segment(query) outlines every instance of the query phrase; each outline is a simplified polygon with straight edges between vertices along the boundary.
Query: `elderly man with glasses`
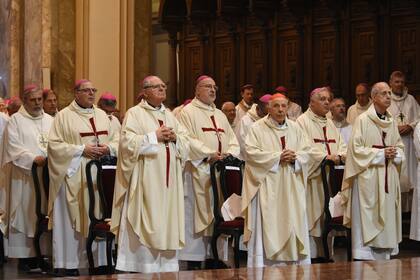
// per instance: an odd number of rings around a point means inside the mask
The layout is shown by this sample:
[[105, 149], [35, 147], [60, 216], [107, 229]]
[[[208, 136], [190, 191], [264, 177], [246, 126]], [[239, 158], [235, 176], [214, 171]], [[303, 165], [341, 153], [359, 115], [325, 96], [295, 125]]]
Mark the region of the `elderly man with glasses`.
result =
[[[119, 132], [113, 130], [109, 119], [105, 112], [94, 105], [96, 89], [91, 81], [83, 79], [76, 82], [74, 89], [74, 101], [56, 115], [49, 135], [48, 150], [48, 162], [50, 177], [50, 188], [48, 214], [50, 218], [49, 227], [53, 229], [53, 243], [54, 269], [64, 269], [64, 275], [78, 275], [78, 269], [87, 267], [87, 262], [85, 250], [85, 240], [88, 234], [89, 221], [87, 200], [88, 194], [85, 172], [86, 165], [90, 160], [99, 158], [106, 155], [117, 155]], [[101, 249], [98, 256], [98, 265], [106, 265], [104, 242], [99, 242]]]
[[195, 97], [190, 104], [184, 107], [179, 116], [180, 121], [187, 129], [190, 133], [190, 152], [185, 169], [186, 177], [190, 180], [185, 179], [186, 202], [186, 245], [179, 255], [181, 260], [189, 261], [189, 269], [199, 268], [202, 261], [206, 260], [208, 249], [210, 236], [213, 228], [213, 216], [211, 191], [210, 168], [210, 164], [229, 155], [238, 156], [239, 152], [239, 144], [229, 122], [223, 112], [216, 108], [214, 102], [216, 98], [217, 88], [214, 80], [210, 77], [205, 75], [198, 78], [196, 82]]
[[166, 86], [158, 76], [148, 76], [143, 81], [144, 95], [142, 101], [137, 105], [128, 110], [122, 127], [112, 216], [111, 229], [114, 233], [119, 235], [117, 269], [124, 271], [149, 273], [156, 272], [179, 271], [177, 251], [185, 245], [184, 222], [184, 197], [182, 175], [182, 166], [188, 155], [189, 147], [188, 132], [177, 120], [173, 114], [163, 104], [166, 98]]

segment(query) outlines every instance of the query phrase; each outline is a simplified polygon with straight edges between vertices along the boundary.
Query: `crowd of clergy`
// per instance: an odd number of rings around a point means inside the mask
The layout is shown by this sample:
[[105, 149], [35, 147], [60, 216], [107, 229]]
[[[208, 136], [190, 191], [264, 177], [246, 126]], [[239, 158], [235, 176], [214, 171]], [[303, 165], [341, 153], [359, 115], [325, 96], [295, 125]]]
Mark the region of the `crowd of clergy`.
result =
[[[4, 236], [5, 253], [10, 258], [19, 258], [18, 269], [28, 272], [38, 267], [33, 241], [36, 228], [35, 193], [31, 170], [34, 163], [40, 168], [48, 163], [49, 177], [49, 193], [42, 208], [47, 212], [50, 232], [42, 241], [43, 250], [47, 250], [52, 257], [53, 270], [64, 275], [78, 275], [79, 269], [87, 267], [86, 242], [89, 226], [86, 166], [90, 160], [108, 156], [118, 157], [111, 218], [108, 223], [110, 231], [114, 234], [117, 251], [116, 269], [120, 271], [149, 273], [179, 270], [179, 261], [186, 261], [189, 270], [207, 267], [212, 256], [210, 244], [214, 221], [210, 166], [230, 155], [245, 162], [238, 219], [244, 219], [244, 232], [240, 247], [247, 252], [247, 267], [258, 267], [289, 264], [308, 264], [324, 255], [320, 238], [324, 221], [324, 193], [320, 164], [328, 159], [338, 166], [345, 166], [341, 190], [338, 196], [345, 226], [351, 228], [353, 259], [368, 260], [388, 259], [398, 253], [398, 246], [402, 239], [402, 212], [411, 212], [410, 238], [420, 241], [420, 182], [417, 178], [420, 143], [419, 105], [406, 86], [404, 73], [394, 70], [388, 82], [379, 82], [372, 85], [361, 83], [355, 87], [356, 103], [347, 108], [344, 98], [336, 97], [328, 86], [317, 88], [310, 92], [308, 108], [304, 113], [300, 106], [289, 99], [287, 87], [279, 86], [269, 93], [256, 97], [251, 83], [241, 87], [241, 100], [237, 105], [227, 101], [218, 110], [214, 102], [220, 94], [214, 78], [202, 74], [196, 81], [194, 98], [171, 110], [164, 105], [167, 86], [157, 75], [144, 78], [138, 104], [128, 110], [123, 118], [116, 113], [116, 97], [109, 92], [102, 93], [97, 104], [97, 91], [92, 81], [84, 79], [74, 82], [74, 100], [59, 112], [55, 92], [32, 84], [25, 87], [20, 98], [0, 100], [0, 229]], [[94, 242], [95, 264], [106, 265], [105, 240]], [[220, 238], [220, 259], [227, 259], [228, 237]]]

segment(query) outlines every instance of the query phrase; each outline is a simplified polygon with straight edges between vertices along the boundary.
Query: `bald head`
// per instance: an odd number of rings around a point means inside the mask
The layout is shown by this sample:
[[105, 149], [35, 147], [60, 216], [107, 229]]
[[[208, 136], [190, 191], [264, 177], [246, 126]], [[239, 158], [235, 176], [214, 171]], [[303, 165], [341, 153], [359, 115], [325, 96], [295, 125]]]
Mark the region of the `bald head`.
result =
[[152, 85], [154, 80], [159, 79], [160, 81], [160, 78], [154, 75], [150, 75], [150, 76], [145, 77], [142, 82], [142, 88], [144, 89], [150, 87], [150, 85]]
[[221, 109], [222, 111], [226, 116], [230, 124], [232, 125], [236, 117], [236, 113], [235, 104], [232, 102], [228, 101], [223, 103]]
[[282, 124], [285, 120], [287, 115], [288, 103], [288, 99], [282, 94], [274, 94], [270, 99], [269, 103], [268, 104], [268, 112], [272, 119], [277, 122]]
[[385, 114], [386, 110], [391, 104], [391, 89], [387, 83], [385, 82], [379, 82], [375, 84], [374, 84], [371, 91], [371, 95], [373, 103], [375, 107], [375, 109], [378, 113]]
[[361, 106], [365, 106], [369, 103], [370, 97], [370, 91], [369, 86], [365, 83], [360, 83], [356, 86], [355, 91], [357, 101]]

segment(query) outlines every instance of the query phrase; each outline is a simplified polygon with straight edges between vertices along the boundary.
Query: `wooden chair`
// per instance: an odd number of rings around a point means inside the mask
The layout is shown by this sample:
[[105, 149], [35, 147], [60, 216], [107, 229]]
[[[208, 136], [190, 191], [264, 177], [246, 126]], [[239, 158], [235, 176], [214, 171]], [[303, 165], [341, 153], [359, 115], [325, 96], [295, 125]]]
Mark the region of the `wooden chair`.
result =
[[[49, 218], [46, 213], [42, 212], [42, 205], [48, 205], [49, 189], [49, 178], [48, 163], [45, 164], [42, 169], [42, 177], [43, 181], [41, 186], [37, 170], [38, 170], [38, 165], [35, 163], [33, 163], [32, 168], [32, 174], [34, 185], [36, 202], [35, 209], [37, 217], [36, 228], [34, 239], [34, 245], [39, 267], [44, 271], [50, 270], [51, 265], [44, 261], [44, 258], [41, 251], [40, 243], [40, 239], [43, 233], [48, 232], [48, 228]], [[46, 200], [43, 204], [42, 197], [42, 192]]]
[[[115, 157], [106, 156], [98, 160], [91, 160], [86, 166], [86, 172], [89, 196], [89, 215], [90, 221], [88, 239], [87, 237], [86, 247], [89, 265], [89, 270], [90, 274], [97, 274], [97, 270], [95, 269], [92, 250], [92, 245], [97, 236], [106, 240], [107, 270], [107, 273], [111, 274], [114, 270], [112, 262], [112, 244], [115, 237], [113, 233], [110, 232], [110, 226], [108, 222], [111, 217], [116, 169], [117, 158]], [[92, 176], [92, 168], [94, 165], [97, 167], [96, 186], [99, 196], [99, 201], [96, 201], [95, 196], [95, 189]], [[102, 215], [99, 219], [96, 217], [94, 212], [96, 203], [99, 203]]]
[[[234, 260], [235, 268], [239, 268], [239, 258], [240, 254], [239, 245], [239, 240], [244, 230], [244, 222], [243, 218], [237, 218], [232, 221], [224, 221], [220, 209], [222, 203], [234, 193], [241, 195], [244, 161], [238, 159], [232, 156], [229, 156], [224, 159], [216, 162], [211, 165], [211, 181], [214, 200], [213, 204], [214, 224], [214, 228], [211, 242], [211, 246], [214, 259], [216, 264], [219, 261], [217, 247], [217, 239], [222, 234], [231, 235], [234, 239]], [[219, 185], [217, 179], [216, 172], [220, 174], [219, 181]], [[220, 192], [223, 196], [219, 199], [219, 190], [218, 185], [220, 186]]]
[[341, 189], [342, 182], [344, 173], [344, 166], [335, 166], [334, 162], [330, 160], [324, 160], [321, 164], [321, 171], [325, 198], [324, 203], [324, 218], [325, 216], [324, 224], [322, 232], [322, 241], [326, 260], [331, 261], [329, 252], [328, 239], [328, 234], [333, 230], [340, 232], [346, 232], [347, 254], [348, 261], [352, 261], [351, 230], [343, 225], [343, 216], [332, 218], [329, 208], [329, 199], [334, 197]]

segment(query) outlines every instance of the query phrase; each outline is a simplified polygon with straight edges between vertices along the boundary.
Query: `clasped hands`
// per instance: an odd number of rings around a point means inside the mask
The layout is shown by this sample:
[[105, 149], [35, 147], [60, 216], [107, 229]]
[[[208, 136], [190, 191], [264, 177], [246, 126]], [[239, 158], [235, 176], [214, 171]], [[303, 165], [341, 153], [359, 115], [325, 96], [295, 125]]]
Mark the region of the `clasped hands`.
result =
[[83, 152], [83, 156], [89, 158], [93, 159], [97, 159], [103, 156], [111, 154], [108, 146], [104, 144], [94, 145], [96, 144], [86, 144]]
[[400, 125], [398, 126], [399, 134], [402, 136], [410, 133], [413, 129], [411, 126], [406, 124], [407, 125]]
[[36, 163], [37, 166], [44, 166], [46, 163], [46, 157], [42, 156], [37, 156], [35, 157], [33, 162]]
[[223, 153], [217, 152], [208, 157], [208, 163], [211, 164], [219, 160], [221, 160], [225, 158], [231, 154], [227, 153]]
[[156, 135], [158, 142], [176, 142], [176, 135], [173, 129], [174, 128], [167, 127], [163, 125], [156, 130]]
[[397, 155], [398, 153], [396, 147], [390, 146], [391, 147], [386, 147], [384, 150], [384, 152], [385, 158], [390, 159], [394, 159]]
[[287, 149], [286, 149], [282, 151], [280, 158], [280, 163], [284, 163], [288, 164], [289, 163], [294, 163], [296, 159], [296, 153], [294, 151]]

